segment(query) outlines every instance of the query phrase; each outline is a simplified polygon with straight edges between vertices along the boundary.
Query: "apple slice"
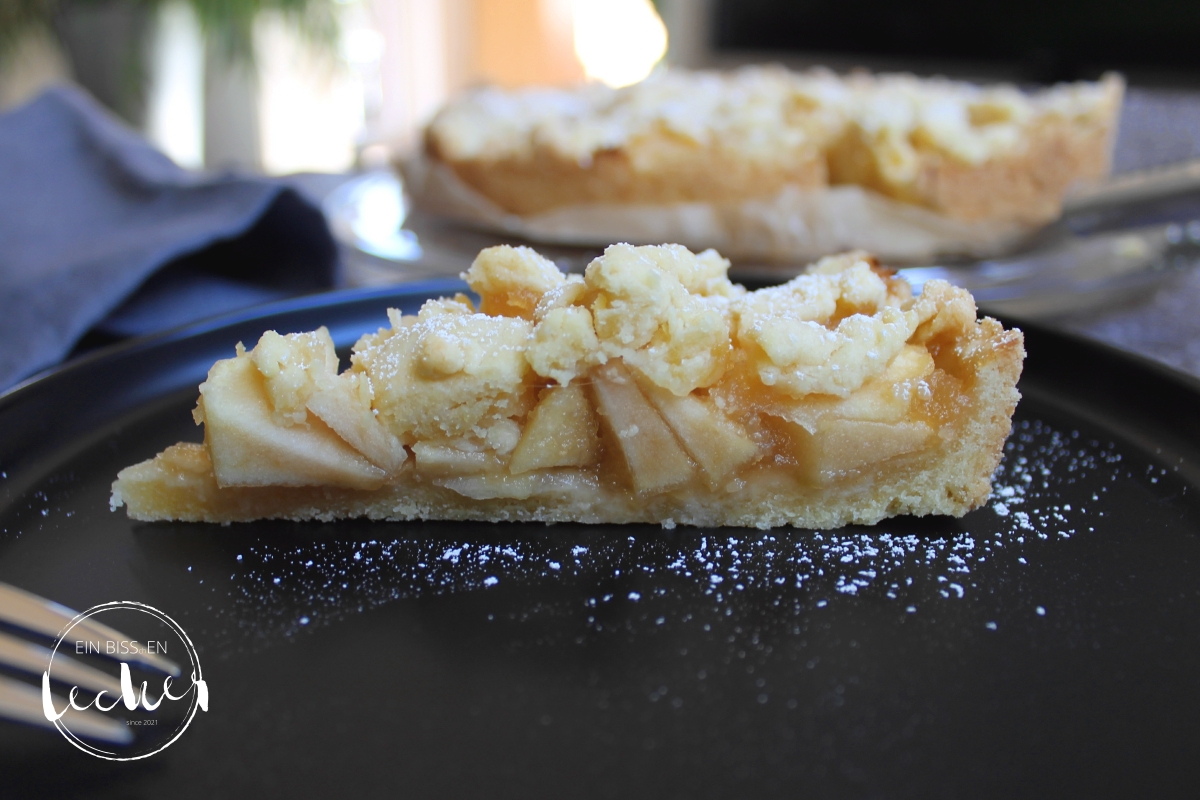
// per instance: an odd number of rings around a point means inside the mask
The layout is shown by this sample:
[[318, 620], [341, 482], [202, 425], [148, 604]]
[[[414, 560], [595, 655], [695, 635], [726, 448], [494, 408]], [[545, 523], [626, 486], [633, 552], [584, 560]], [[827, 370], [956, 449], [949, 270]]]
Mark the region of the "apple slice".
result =
[[923, 422], [882, 423], [873, 421], [840, 419], [823, 421], [816, 438], [819, 444], [817, 465], [823, 471], [845, 471], [857, 469], [895, 457], [922, 449], [933, 433], [931, 427]]
[[415, 443], [412, 448], [414, 454], [416, 471], [421, 475], [441, 476], [468, 475], [502, 471], [504, 464], [494, 453], [484, 450], [466, 450], [456, 447], [450, 442], [426, 442]]
[[361, 489], [375, 489], [383, 484], [386, 473], [357, 452], [324, 423], [317, 420], [291, 425], [280, 424], [266, 394], [263, 377], [249, 356], [217, 361], [200, 389], [201, 397], [197, 418], [205, 423], [205, 438], [219, 486], [334, 486]]
[[739, 427], [716, 408], [711, 401], [690, 395], [680, 397], [648, 381], [641, 381], [640, 385], [644, 394], [657, 409], [690, 454], [700, 466], [710, 487], [715, 488], [732, 472], [755, 457], [759, 447]]
[[802, 426], [810, 433], [816, 433], [823, 419], [838, 418], [889, 423], [902, 422], [908, 415], [917, 381], [928, 378], [934, 369], [933, 359], [923, 346], [906, 344], [882, 373], [870, 379], [860, 388], [844, 398], [827, 395], [811, 395], [800, 400], [775, 403], [768, 413], [776, 414]]
[[894, 358], [882, 374], [870, 380], [860, 389], [839, 402], [830, 412], [835, 416], [851, 419], [885, 422], [899, 422], [908, 414], [914, 382], [931, 374], [935, 366], [932, 357], [924, 347], [919, 345], [906, 345]]
[[475, 500], [510, 499], [523, 500], [533, 496], [555, 496], [569, 499], [573, 502], [585, 502], [594, 499], [600, 485], [596, 475], [586, 471], [570, 469], [528, 473], [520, 475], [486, 474], [448, 478], [434, 481], [439, 485]]
[[586, 466], [596, 462], [599, 454], [598, 423], [585, 393], [579, 383], [552, 387], [544, 392], [538, 404], [530, 414], [525, 430], [513, 453], [509, 466], [510, 472], [515, 475], [538, 469], [572, 466]]
[[408, 456], [402, 444], [375, 416], [360, 381], [365, 381], [367, 377], [344, 373], [310, 396], [306, 404], [306, 409], [320, 419], [352, 447], [367, 458], [370, 462], [391, 474], [395, 473]]
[[593, 370], [593, 389], [600, 414], [606, 421], [629, 470], [635, 490], [643, 493], [664, 491], [690, 480], [694, 472], [691, 461], [680, 446], [668, 425], [644, 396], [623, 364], [614, 361]]
[[815, 433], [810, 433], [798, 424], [782, 421], [789, 429], [793, 453], [802, 471], [808, 478], [821, 482], [829, 482], [843, 475], [897, 456], [919, 451], [925, 447], [933, 435], [933, 429], [924, 422], [887, 423], [867, 420], [827, 419], [821, 421]]

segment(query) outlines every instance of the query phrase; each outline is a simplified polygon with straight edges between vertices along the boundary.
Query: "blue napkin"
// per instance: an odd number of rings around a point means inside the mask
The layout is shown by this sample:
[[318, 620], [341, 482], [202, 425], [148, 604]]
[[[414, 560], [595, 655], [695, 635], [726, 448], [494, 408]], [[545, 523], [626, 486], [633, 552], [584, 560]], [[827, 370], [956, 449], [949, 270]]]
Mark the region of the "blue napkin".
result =
[[337, 249], [319, 209], [281, 181], [231, 174], [199, 174], [180, 168], [79, 91], [62, 87], [49, 90], [26, 105], [0, 116], [0, 390], [63, 359], [86, 332], [95, 329], [116, 337], [145, 333], [258, 302], [330, 288], [337, 279]]

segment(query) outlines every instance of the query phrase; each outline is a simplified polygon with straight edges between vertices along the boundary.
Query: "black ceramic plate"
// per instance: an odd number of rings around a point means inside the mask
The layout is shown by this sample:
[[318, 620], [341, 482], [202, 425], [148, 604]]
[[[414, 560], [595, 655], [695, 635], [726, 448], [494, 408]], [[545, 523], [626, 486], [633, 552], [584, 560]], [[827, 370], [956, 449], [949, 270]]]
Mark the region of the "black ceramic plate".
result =
[[961, 519], [896, 519], [871, 528], [812, 531], [501, 524], [137, 524], [108, 509], [109, 486], [118, 469], [201, 433], [189, 419], [196, 386], [211, 363], [269, 328], [290, 332], [327, 324], [341, 348], [383, 322], [387, 304], [410, 309], [445, 284], [406, 291], [317, 298], [142, 341], [53, 373], [0, 400], [0, 578], [79, 609], [121, 598], [149, 603], [175, 617], [199, 648], [212, 703], [172, 747], [144, 761], [110, 764], [76, 751], [58, 734], [0, 722], [0, 794], [105, 796], [698, 797], [1122, 797], [1183, 792], [1200, 748], [1200, 507], [1200, 395], [1191, 381], [1094, 345], [1030, 330], [1022, 402], [989, 505]]

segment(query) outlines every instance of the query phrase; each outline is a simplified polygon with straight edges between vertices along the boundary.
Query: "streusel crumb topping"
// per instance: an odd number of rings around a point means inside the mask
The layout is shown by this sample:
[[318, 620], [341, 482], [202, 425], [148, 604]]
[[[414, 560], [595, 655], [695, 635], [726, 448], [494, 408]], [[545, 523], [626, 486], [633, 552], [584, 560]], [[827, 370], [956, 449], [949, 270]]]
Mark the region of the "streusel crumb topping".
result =
[[[718, 382], [742, 351], [764, 386], [794, 399], [815, 394], [845, 397], [882, 372], [936, 308], [933, 296], [949, 301], [959, 317], [976, 314], [968, 294], [952, 287], [932, 285], [928, 300], [914, 302], [907, 283], [889, 277], [864, 253], [828, 257], [785, 285], [749, 293], [727, 279], [728, 262], [711, 250], [696, 255], [679, 245], [638, 247], [622, 244], [611, 246], [579, 276], [564, 276], [554, 264], [526, 247], [499, 246], [483, 250], [464, 277], [482, 300], [477, 314], [466, 299], [429, 301], [415, 318], [392, 313], [392, 327], [363, 337], [355, 347], [354, 368], [370, 375], [380, 419], [400, 438], [460, 437], [528, 411], [530, 385], [569, 384], [596, 366], [618, 358], [651, 383], [680, 397]], [[293, 338], [297, 348], [311, 349], [310, 333]], [[280, 408], [304, 407], [294, 398]], [[264, 344], [277, 348], [277, 338], [264, 338]]]

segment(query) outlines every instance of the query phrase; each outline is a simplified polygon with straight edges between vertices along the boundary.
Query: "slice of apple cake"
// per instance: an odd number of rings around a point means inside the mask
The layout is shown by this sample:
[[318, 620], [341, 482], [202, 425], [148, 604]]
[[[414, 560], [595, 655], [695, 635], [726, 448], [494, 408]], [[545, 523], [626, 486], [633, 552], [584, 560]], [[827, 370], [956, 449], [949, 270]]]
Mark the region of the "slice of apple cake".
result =
[[613, 244], [580, 275], [568, 276], [530, 249], [501, 246], [482, 251], [465, 277], [481, 299], [477, 310], [467, 296], [428, 301], [415, 316], [389, 310], [390, 326], [363, 336], [354, 347], [350, 367], [341, 373], [328, 331], [284, 335], [267, 331], [254, 348], [213, 365], [193, 416], [206, 432], [204, 444], [181, 443], [119, 473], [111, 502], [138, 520], [230, 521], [333, 518], [518, 520], [828, 528], [904, 514], [963, 514], [985, 502], [1018, 397], [1016, 386], [1024, 354], [1021, 333], [977, 316], [971, 295], [944, 282], [927, 282], [920, 297], [861, 252], [828, 257], [785, 285], [749, 292], [727, 280], [728, 262], [711, 250], [696, 255], [679, 246], [638, 247]]
[[730, 203], [774, 198], [787, 187], [819, 195], [833, 185], [857, 185], [902, 203], [923, 207], [956, 220], [1044, 224], [1059, 215], [1064, 197], [1074, 184], [1107, 176], [1125, 88], [1121, 77], [1109, 73], [1099, 81], [1064, 84], [1028, 92], [1011, 85], [980, 86], [958, 81], [858, 72], [843, 77], [822, 69], [794, 73], [776, 66], [748, 66], [725, 72], [667, 69], [631, 86], [615, 90], [593, 84], [572, 88], [473, 89], [440, 110], [425, 132], [425, 156], [510, 215], [533, 216], [567, 208], [614, 205], [661, 206], [682, 203]]

